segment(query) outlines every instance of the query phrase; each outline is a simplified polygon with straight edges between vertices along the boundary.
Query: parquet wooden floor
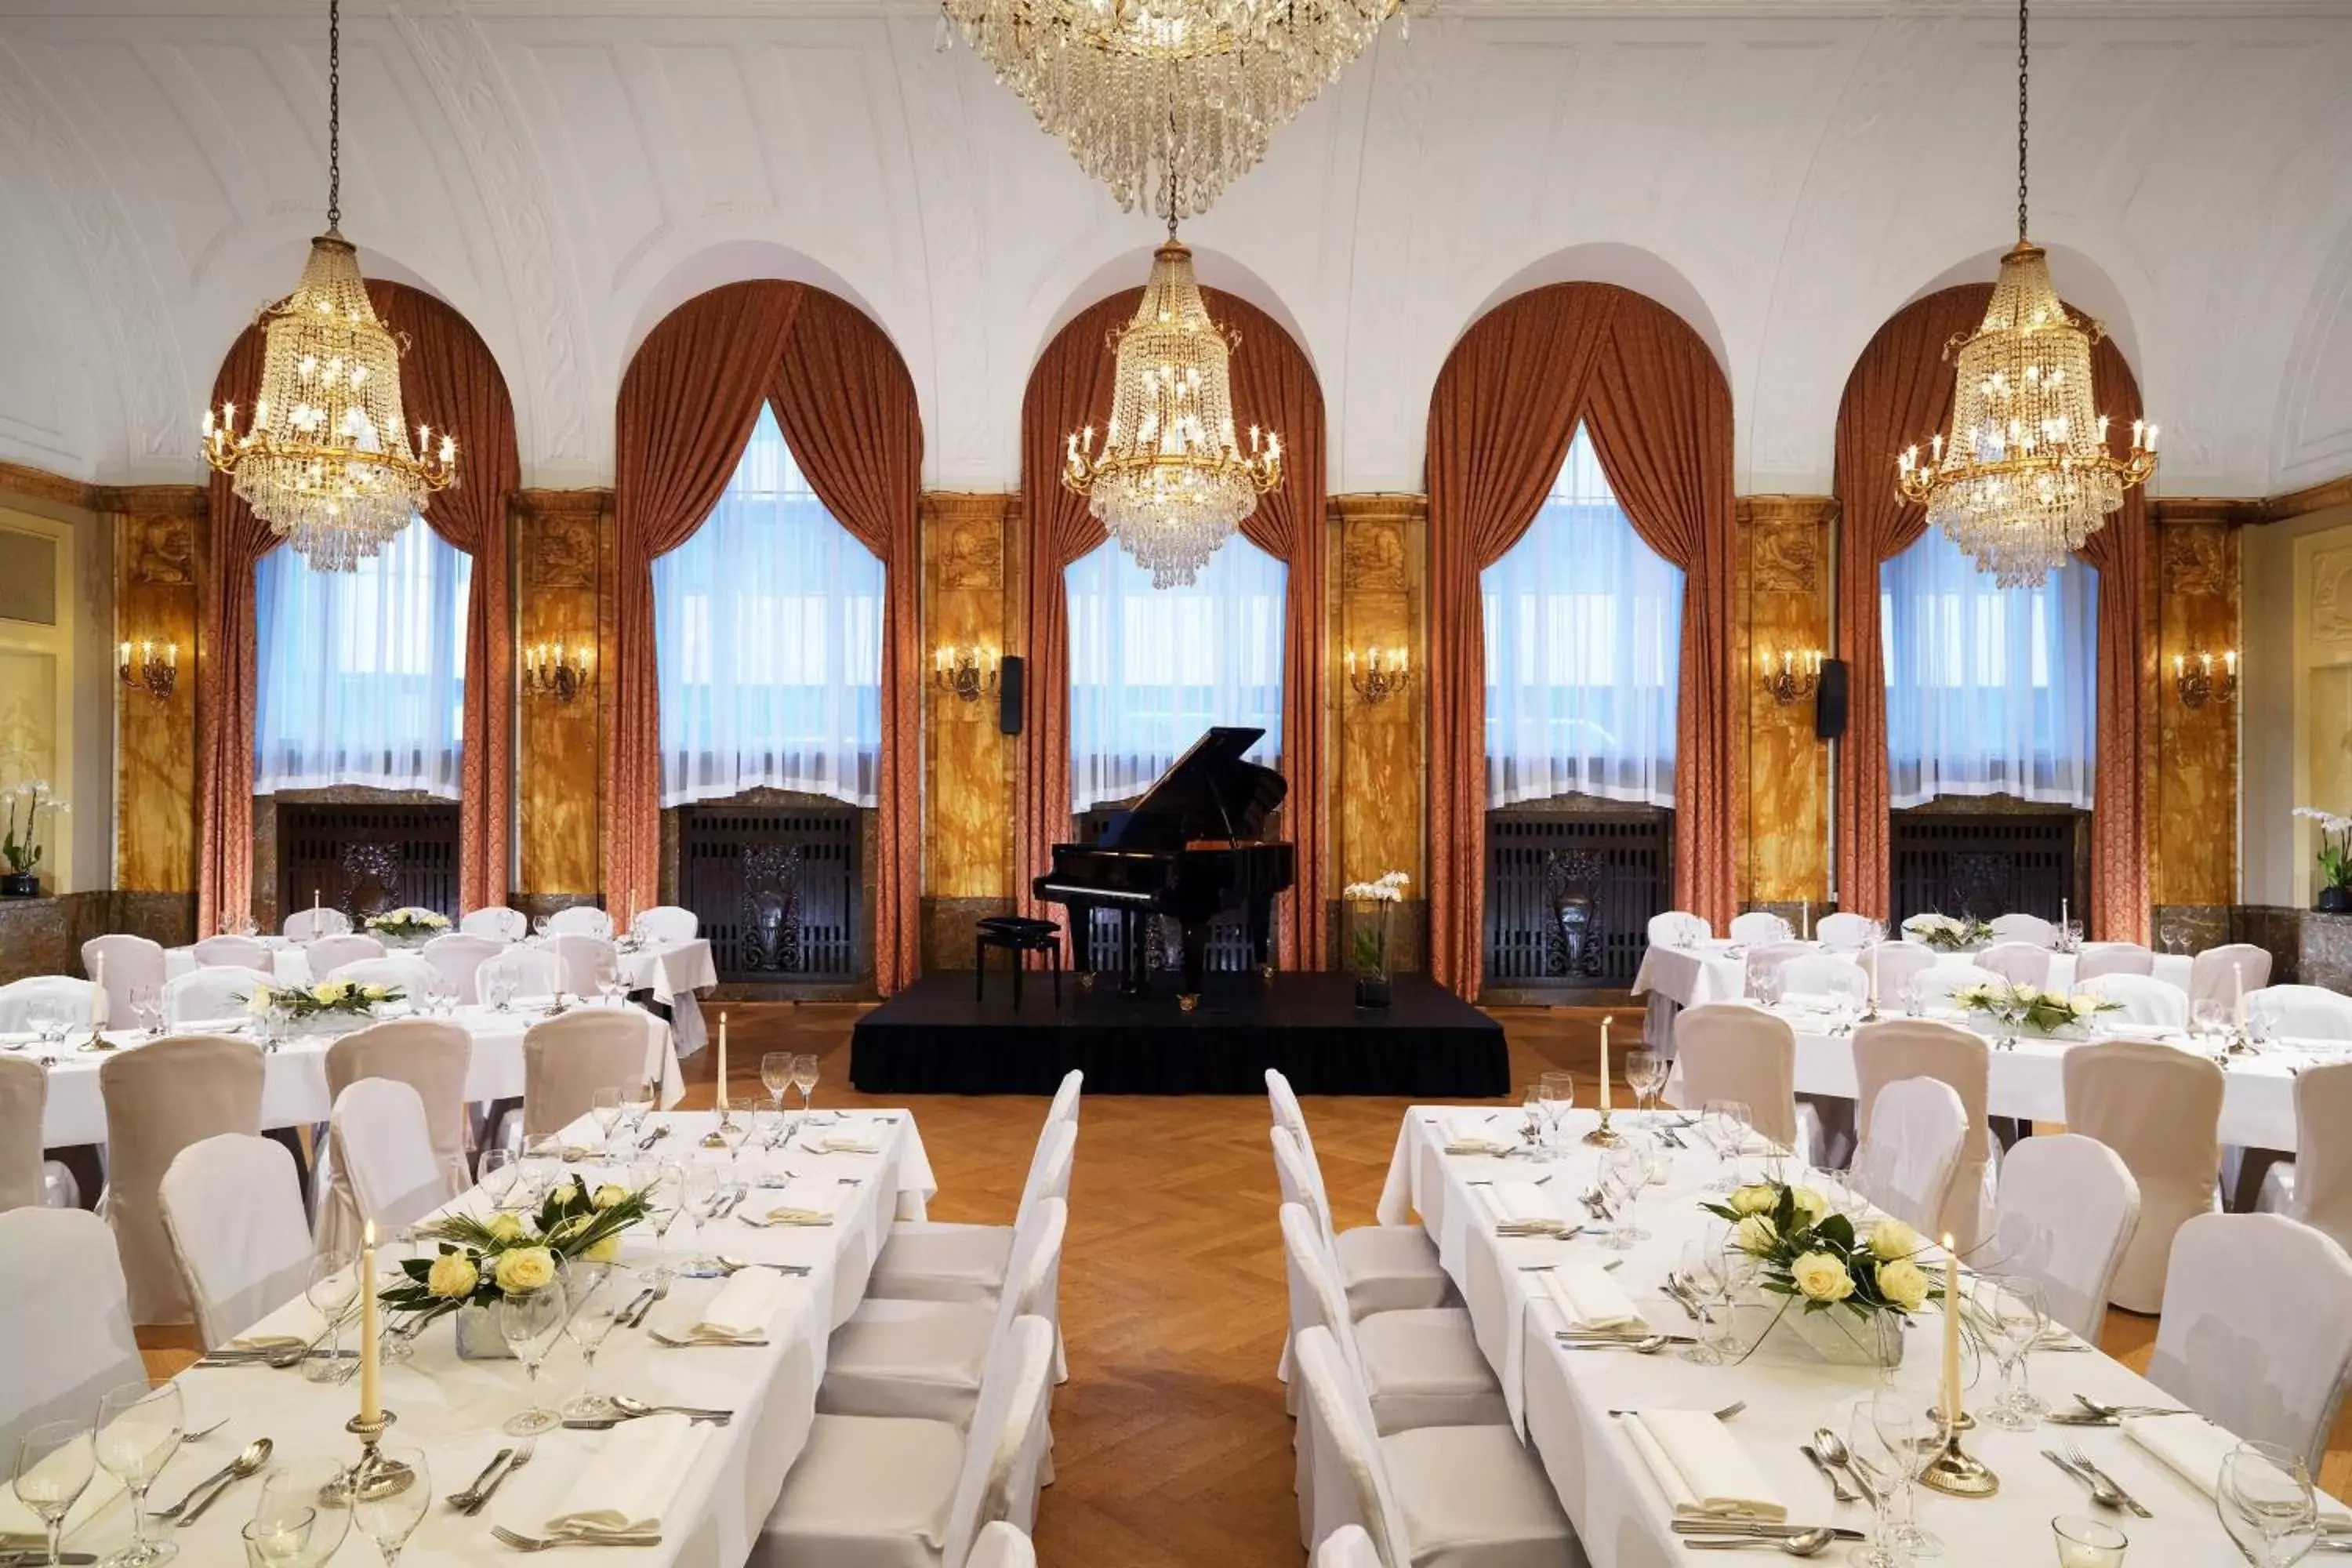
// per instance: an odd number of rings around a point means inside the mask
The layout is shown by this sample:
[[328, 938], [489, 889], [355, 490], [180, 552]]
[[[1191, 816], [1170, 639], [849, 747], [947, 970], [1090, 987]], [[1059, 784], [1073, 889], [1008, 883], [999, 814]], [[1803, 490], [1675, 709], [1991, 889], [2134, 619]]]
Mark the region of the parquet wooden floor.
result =
[[[1071, 1376], [1055, 1399], [1057, 1480], [1042, 1500], [1036, 1544], [1048, 1568], [1293, 1568], [1299, 1563], [1289, 1423], [1274, 1373], [1286, 1310], [1264, 1098], [1088, 1097], [1085, 1102], [1061, 1289]], [[940, 1186], [935, 1218], [1005, 1222], [1015, 1204], [1045, 1101], [1034, 1098], [922, 1097], [912, 1100]], [[1341, 1225], [1370, 1222], [1405, 1101], [1310, 1097], [1304, 1104]], [[852, 1005], [745, 1005], [731, 1008], [730, 1084], [737, 1097], [756, 1096], [762, 1050], [816, 1050], [826, 1057], [818, 1105], [865, 1103], [845, 1083]], [[1570, 1009], [1498, 1009], [1509, 1035], [1516, 1083], [1552, 1066], [1579, 1072], [1580, 1102], [1593, 1097], [1597, 1011]], [[2144, 1366], [2156, 1322], [2111, 1312], [2106, 1348]], [[2339, 1494], [2352, 1482], [2352, 1422], [2340, 1426], [2322, 1481]], [[184, 1334], [142, 1335], [157, 1372], [174, 1370], [189, 1357]], [[712, 1052], [692, 1062], [688, 1106], [712, 1103]]]

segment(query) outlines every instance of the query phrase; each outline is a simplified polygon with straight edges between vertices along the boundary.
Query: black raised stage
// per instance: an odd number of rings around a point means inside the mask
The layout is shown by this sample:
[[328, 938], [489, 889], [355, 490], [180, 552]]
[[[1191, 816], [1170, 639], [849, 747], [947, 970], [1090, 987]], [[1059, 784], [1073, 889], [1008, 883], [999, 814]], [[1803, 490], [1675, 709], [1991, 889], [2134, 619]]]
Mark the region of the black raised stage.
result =
[[1350, 976], [1338, 973], [1210, 973], [1198, 1009], [1183, 1013], [1169, 990], [1127, 998], [1109, 982], [1084, 991], [1066, 973], [1058, 1008], [1042, 974], [1032, 973], [1016, 1013], [1007, 973], [991, 973], [986, 1001], [975, 1004], [970, 971], [929, 973], [860, 1019], [853, 1032], [851, 1078], [867, 1094], [1052, 1092], [1067, 1069], [1083, 1068], [1088, 1091], [1105, 1093], [1264, 1093], [1264, 1069], [1279, 1068], [1301, 1093], [1387, 1095], [1426, 1100], [1496, 1097], [1509, 1090], [1508, 1058], [1501, 1025], [1418, 973], [1396, 975], [1390, 1009], [1357, 1010]]

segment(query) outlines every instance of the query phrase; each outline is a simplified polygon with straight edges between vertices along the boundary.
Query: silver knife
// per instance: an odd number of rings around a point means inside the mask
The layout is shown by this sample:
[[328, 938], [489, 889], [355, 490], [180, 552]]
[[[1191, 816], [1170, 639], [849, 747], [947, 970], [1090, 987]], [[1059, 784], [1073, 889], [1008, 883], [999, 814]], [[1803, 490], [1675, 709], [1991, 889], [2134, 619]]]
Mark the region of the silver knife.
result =
[[517, 1466], [513, 1449], [500, 1455], [495, 1464], [493, 1472], [486, 1482], [478, 1482], [473, 1500], [460, 1511], [468, 1517], [476, 1516], [490, 1500], [494, 1493]]
[[2110, 1475], [2094, 1462], [2085, 1461], [2082, 1468], [2113, 1489], [2122, 1500], [2126, 1506], [2137, 1517], [2143, 1520], [2152, 1518], [2152, 1512], [2139, 1502]]

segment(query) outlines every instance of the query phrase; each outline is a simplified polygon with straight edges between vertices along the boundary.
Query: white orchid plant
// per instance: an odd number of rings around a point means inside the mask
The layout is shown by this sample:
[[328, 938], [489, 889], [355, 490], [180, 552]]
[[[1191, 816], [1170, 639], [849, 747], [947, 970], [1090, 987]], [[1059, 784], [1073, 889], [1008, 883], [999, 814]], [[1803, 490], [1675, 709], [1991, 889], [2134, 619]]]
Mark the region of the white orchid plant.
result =
[[46, 780], [21, 784], [5, 793], [6, 801], [5, 834], [0, 836], [0, 858], [5, 858], [10, 870], [16, 875], [28, 875], [38, 868], [44, 851], [40, 832], [44, 811], [53, 815], [70, 811], [69, 804], [56, 798]]
[[2352, 817], [2308, 806], [2299, 806], [2294, 809], [2294, 816], [2314, 820], [2321, 830], [2321, 847], [2316, 858], [2319, 869], [2327, 887], [2352, 889]]

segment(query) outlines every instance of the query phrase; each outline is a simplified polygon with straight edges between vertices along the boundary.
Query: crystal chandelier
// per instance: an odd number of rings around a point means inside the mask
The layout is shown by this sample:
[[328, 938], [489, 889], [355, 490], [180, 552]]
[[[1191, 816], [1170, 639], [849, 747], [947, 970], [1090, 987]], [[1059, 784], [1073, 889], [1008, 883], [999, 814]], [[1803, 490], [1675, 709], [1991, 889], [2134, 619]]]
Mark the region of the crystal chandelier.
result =
[[1260, 162], [1272, 132], [1291, 119], [1361, 52], [1403, 0], [943, 0], [942, 41], [948, 20], [1033, 111], [1044, 130], [1065, 142], [1086, 173], [1108, 184], [1123, 211], [1150, 200], [1164, 220], [1204, 213], [1227, 184]]
[[351, 571], [402, 530], [456, 474], [456, 442], [445, 432], [436, 443], [429, 426], [418, 425], [415, 449], [409, 444], [397, 368], [405, 342], [379, 321], [367, 295], [353, 247], [340, 235], [340, 3], [330, 0], [330, 176], [327, 233], [316, 237], [294, 292], [261, 310], [266, 354], [259, 394], [241, 430], [236, 403], [205, 412], [203, 450], [209, 465], [232, 478], [234, 491], [317, 570]]
[[1229, 358], [1237, 346], [1209, 317], [1192, 269], [1190, 250], [1176, 239], [1172, 222], [1168, 241], [1157, 249], [1149, 282], [1133, 318], [1111, 337], [1117, 363], [1113, 404], [1099, 454], [1093, 426], [1068, 437], [1063, 483], [1089, 500], [1090, 510], [1161, 588], [1192, 583], [1198, 570], [1255, 509], [1259, 496], [1281, 481], [1279, 437], [1252, 426], [1245, 457], [1237, 439], [1230, 399]]
[[1906, 500], [1926, 506], [1929, 519], [2004, 586], [2037, 586], [2121, 506], [2126, 489], [2145, 483], [2156, 469], [2157, 426], [2135, 419], [2129, 452], [2118, 458], [2107, 444], [2109, 418], [2095, 411], [2091, 352], [2105, 328], [2069, 311], [2057, 296], [2043, 251], [2027, 239], [2028, 5], [2021, 0], [2019, 13], [2018, 244], [2002, 257], [1999, 279], [1979, 327], [1948, 344], [1946, 357], [1957, 366], [1951, 440], [1935, 435], [1924, 462], [1916, 444], [1898, 456], [1898, 488]]

